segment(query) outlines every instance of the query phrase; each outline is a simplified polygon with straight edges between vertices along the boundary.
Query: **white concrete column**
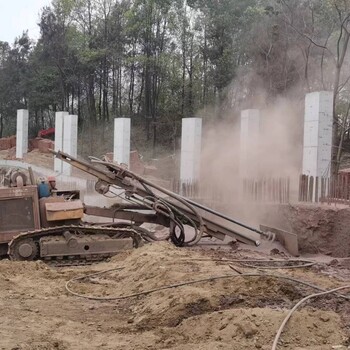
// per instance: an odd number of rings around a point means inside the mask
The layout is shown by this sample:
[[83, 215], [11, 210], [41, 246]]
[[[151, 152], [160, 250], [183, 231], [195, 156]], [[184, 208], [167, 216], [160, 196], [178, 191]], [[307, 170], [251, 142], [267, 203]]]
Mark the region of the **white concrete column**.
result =
[[249, 109], [241, 111], [240, 139], [239, 169], [239, 171], [241, 178], [245, 178], [255, 174], [257, 170], [257, 156], [259, 148], [260, 128], [260, 111], [257, 109]]
[[181, 183], [192, 183], [198, 181], [200, 176], [201, 145], [202, 129], [202, 118], [183, 118], [182, 122], [181, 155], [180, 180]]
[[[63, 152], [64, 152], [74, 157], [77, 157], [77, 150], [78, 128], [78, 115], [64, 115], [63, 118], [64, 122], [63, 123]], [[62, 173], [69, 176], [72, 174], [72, 166], [65, 162], [63, 162]]]
[[129, 168], [130, 162], [130, 142], [131, 122], [130, 118], [114, 118], [114, 144], [113, 161], [126, 164]]
[[24, 154], [28, 153], [28, 121], [29, 115], [28, 110], [20, 109], [22, 110], [17, 110], [17, 120], [16, 141], [16, 158], [22, 159]]
[[[55, 115], [55, 146], [54, 148], [56, 152], [61, 151], [63, 151], [63, 140], [64, 120], [64, 116], [68, 116], [69, 112], [64, 112], [60, 111], [62, 112], [56, 112]], [[63, 169], [63, 164], [64, 162], [60, 160], [55, 158], [54, 161], [54, 171], [60, 174], [62, 173]]]
[[331, 168], [332, 133], [333, 117], [333, 93], [330, 91], [322, 91], [307, 94], [305, 100], [304, 138], [302, 171], [304, 175], [323, 177], [329, 177]]

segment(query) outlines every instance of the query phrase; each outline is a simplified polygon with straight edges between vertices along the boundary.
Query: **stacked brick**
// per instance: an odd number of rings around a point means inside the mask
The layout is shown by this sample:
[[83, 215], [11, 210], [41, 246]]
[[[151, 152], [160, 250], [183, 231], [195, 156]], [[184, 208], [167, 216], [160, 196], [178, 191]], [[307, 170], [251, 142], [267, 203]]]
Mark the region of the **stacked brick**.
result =
[[16, 136], [14, 135], [9, 137], [10, 141], [10, 148], [16, 147]]
[[[30, 139], [28, 143], [28, 150], [31, 151], [34, 149], [39, 149], [40, 152], [45, 153], [49, 153], [49, 149], [54, 149], [54, 141], [37, 137], [38, 138], [32, 139]], [[10, 150], [15, 149], [16, 145], [16, 136], [12, 136], [4, 138], [0, 138], [0, 151], [6, 150]]]
[[39, 137], [35, 137], [37, 138], [31, 139], [29, 141], [29, 151], [32, 151], [34, 149], [38, 149], [39, 147], [39, 141], [43, 139]]
[[38, 142], [38, 148], [41, 153], [49, 153], [50, 148], [51, 149], [54, 149], [54, 142], [52, 140], [46, 139], [40, 139]]
[[7, 150], [11, 148], [11, 142], [10, 138], [1, 138], [0, 141], [0, 148], [1, 152], [3, 150]]
[[9, 136], [11, 137], [1, 138], [0, 141], [0, 150], [8, 150], [14, 147], [16, 147], [16, 136]]

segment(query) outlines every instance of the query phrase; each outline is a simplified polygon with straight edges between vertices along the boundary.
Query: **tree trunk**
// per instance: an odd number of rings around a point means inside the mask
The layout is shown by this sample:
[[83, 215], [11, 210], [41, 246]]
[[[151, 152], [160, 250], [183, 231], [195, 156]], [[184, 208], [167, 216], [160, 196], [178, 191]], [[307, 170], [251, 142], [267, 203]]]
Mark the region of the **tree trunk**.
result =
[[78, 98], [77, 105], [78, 109], [77, 107], [78, 119], [80, 123], [84, 121], [81, 120], [81, 93], [80, 80], [78, 83], [78, 94], [77, 98]]
[[88, 94], [87, 98], [88, 102], [88, 106], [89, 118], [92, 123], [96, 123], [96, 107], [94, 90], [94, 77], [92, 72], [90, 72], [88, 79], [88, 87], [87, 85]]
[[207, 50], [207, 28], [205, 24], [204, 31], [204, 39], [203, 58], [203, 84], [202, 101], [202, 105], [205, 105], [207, 96], [207, 67], [208, 63]]
[[121, 116], [123, 116], [122, 103], [122, 69], [121, 64], [119, 64], [118, 71], [118, 95], [119, 111], [118, 115]]
[[332, 137], [332, 141], [331, 170], [331, 174], [335, 176], [338, 172], [339, 167], [338, 160], [339, 141], [338, 136], [338, 124], [336, 112], [336, 106], [338, 94], [339, 85], [340, 77], [341, 67], [337, 65], [336, 70], [334, 86], [333, 91], [333, 114]]
[[113, 60], [112, 71], [112, 109], [113, 117], [116, 117], [118, 112], [117, 111], [118, 107], [117, 96], [118, 87], [117, 84], [116, 70], [115, 63]]
[[102, 83], [102, 76], [100, 76], [99, 83], [99, 92], [98, 99], [99, 97], [98, 104], [98, 115], [100, 120], [103, 119], [102, 112], [102, 88], [103, 90]]
[[0, 138], [4, 137], [3, 136], [3, 116], [4, 115], [0, 114]]
[[350, 33], [345, 30], [343, 43], [340, 49], [340, 45], [343, 32], [343, 27], [339, 37], [338, 44], [338, 52], [336, 68], [335, 78], [333, 90], [333, 120], [332, 143], [331, 171], [331, 175], [336, 175], [339, 170], [341, 154], [342, 150], [340, 147], [340, 140], [338, 135], [339, 129], [336, 111], [336, 106], [339, 94], [341, 72], [348, 47], [350, 37]]
[[129, 94], [128, 93], [129, 101], [129, 115], [132, 116], [133, 114], [133, 108], [134, 92], [135, 76], [134, 71], [135, 67], [133, 62], [131, 66], [130, 77]]

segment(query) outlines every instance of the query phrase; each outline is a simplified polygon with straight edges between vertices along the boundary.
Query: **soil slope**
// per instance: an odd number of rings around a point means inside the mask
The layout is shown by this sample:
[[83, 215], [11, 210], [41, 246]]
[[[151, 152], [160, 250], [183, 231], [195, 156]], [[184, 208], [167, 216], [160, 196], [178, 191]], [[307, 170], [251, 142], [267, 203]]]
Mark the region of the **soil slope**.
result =
[[[87, 295], [105, 297], [123, 296], [168, 285], [225, 275], [233, 276], [238, 274], [226, 264], [212, 259], [220, 257], [221, 253], [208, 251], [177, 248], [167, 243], [157, 243], [114, 257], [111, 261], [91, 266], [55, 268], [40, 262], [25, 263], [21, 262], [0, 261], [0, 331], [0, 349], [27, 350], [62, 349], [209, 349], [270, 349], [276, 332], [288, 310], [304, 296], [315, 291], [311, 288], [271, 277], [233, 277], [201, 282], [163, 290], [122, 300], [104, 301], [83, 299], [69, 294], [65, 289], [65, 283], [74, 277], [113, 268], [124, 268], [93, 276], [70, 285], [75, 292]], [[307, 303], [294, 314], [283, 334], [279, 349], [346, 349], [349, 344], [349, 321], [350, 311], [349, 302], [330, 296]], [[346, 284], [343, 271], [334, 261], [331, 266], [317, 266], [310, 269], [274, 270], [270, 273], [287, 275], [313, 283], [328, 289]], [[235, 264], [236, 268], [243, 272], [258, 272], [258, 270]], [[225, 257], [237, 258], [240, 253], [226, 252]]]

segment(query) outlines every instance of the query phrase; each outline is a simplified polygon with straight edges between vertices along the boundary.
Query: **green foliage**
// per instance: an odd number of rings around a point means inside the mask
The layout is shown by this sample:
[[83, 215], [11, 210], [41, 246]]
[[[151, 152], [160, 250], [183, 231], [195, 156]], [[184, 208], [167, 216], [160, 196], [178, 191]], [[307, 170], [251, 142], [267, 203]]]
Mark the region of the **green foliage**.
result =
[[[78, 115], [81, 132], [100, 126], [102, 134], [115, 117], [132, 117], [133, 123], [144, 128], [146, 146], [156, 149], [157, 144], [174, 148], [181, 118], [194, 116], [215, 106], [217, 113], [210, 118], [222, 118], [226, 112], [225, 108], [240, 108], [248, 100], [256, 97], [262, 89], [270, 99], [296, 89], [301, 96], [307, 91], [332, 87], [332, 62], [336, 61], [338, 43], [345, 43], [349, 9], [348, 2], [341, 0], [186, 0], [53, 0], [51, 6], [43, 8], [39, 25], [41, 33], [39, 40], [34, 44], [25, 32], [12, 47], [7, 43], [0, 42], [0, 115], [0, 135], [12, 132], [17, 108], [29, 108], [32, 116], [32, 131], [52, 124], [55, 110], [65, 110]], [[350, 89], [343, 88], [341, 103], [346, 100], [345, 91]], [[244, 85], [232, 85], [232, 81], [243, 81]], [[340, 85], [347, 77], [340, 74]], [[84, 148], [93, 153], [93, 146]], [[313, 47], [310, 40], [321, 45]], [[321, 48], [326, 41], [327, 51]]]

